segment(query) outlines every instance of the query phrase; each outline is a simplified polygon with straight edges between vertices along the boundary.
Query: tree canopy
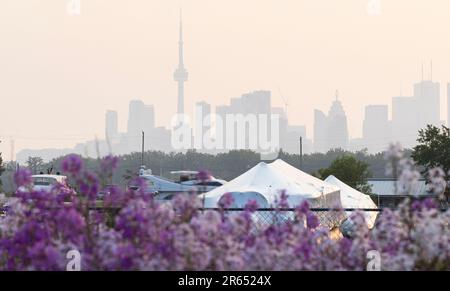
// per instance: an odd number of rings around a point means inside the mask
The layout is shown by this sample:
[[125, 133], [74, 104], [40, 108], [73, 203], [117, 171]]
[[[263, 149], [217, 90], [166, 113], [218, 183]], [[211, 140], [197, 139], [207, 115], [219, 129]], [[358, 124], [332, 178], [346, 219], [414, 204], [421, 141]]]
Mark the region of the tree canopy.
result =
[[428, 170], [439, 166], [445, 173], [447, 182], [449, 181], [450, 161], [450, 129], [444, 125], [440, 128], [429, 124], [426, 128], [419, 130], [418, 145], [413, 148], [412, 157], [417, 164], [423, 167], [422, 174], [428, 179]]
[[44, 164], [44, 160], [40, 157], [29, 157], [26, 163], [28, 168], [32, 171], [33, 174], [37, 174], [40, 172], [44, 172], [44, 168], [43, 170]]
[[328, 168], [323, 168], [318, 171], [320, 178], [325, 179], [329, 176], [333, 175], [343, 182], [355, 189], [366, 194], [371, 194], [371, 187], [366, 180], [371, 177], [371, 173], [369, 170], [369, 166], [368, 164], [357, 159], [353, 156], [347, 155], [343, 155], [335, 159]]

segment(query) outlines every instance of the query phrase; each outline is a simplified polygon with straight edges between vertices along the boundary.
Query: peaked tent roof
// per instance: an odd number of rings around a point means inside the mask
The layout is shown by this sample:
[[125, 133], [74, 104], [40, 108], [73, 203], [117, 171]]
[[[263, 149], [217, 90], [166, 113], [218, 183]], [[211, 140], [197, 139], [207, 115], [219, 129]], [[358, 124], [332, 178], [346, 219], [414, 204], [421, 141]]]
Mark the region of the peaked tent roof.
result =
[[331, 184], [321, 180], [292, 166], [281, 159], [278, 159], [270, 164], [269, 165], [270, 167], [276, 170], [293, 181], [300, 184], [304, 184], [305, 183], [312, 186], [322, 192], [326, 193], [338, 191], [336, 185]]
[[295, 206], [305, 199], [314, 200], [330, 194], [339, 192], [338, 188], [309, 175], [299, 170], [280, 160], [278, 160], [270, 164], [261, 162], [246, 172], [222, 186], [215, 189], [207, 193], [203, 194], [204, 200], [204, 206], [210, 208], [216, 207], [221, 197], [226, 193], [232, 193], [235, 203], [234, 207], [243, 207], [249, 199], [257, 200], [261, 207], [268, 207], [273, 206], [283, 190], [288, 194], [288, 202], [291, 206]]
[[[376, 209], [377, 207], [369, 195], [367, 195], [349, 186], [332, 175], [325, 179], [325, 182], [336, 186], [340, 188], [340, 192], [341, 204], [343, 208], [370, 208]], [[365, 214], [366, 222], [371, 229], [375, 221], [376, 217], [378, 213], [374, 211], [370, 212], [366, 211]], [[348, 210], [347, 214], [348, 216], [352, 213]]]

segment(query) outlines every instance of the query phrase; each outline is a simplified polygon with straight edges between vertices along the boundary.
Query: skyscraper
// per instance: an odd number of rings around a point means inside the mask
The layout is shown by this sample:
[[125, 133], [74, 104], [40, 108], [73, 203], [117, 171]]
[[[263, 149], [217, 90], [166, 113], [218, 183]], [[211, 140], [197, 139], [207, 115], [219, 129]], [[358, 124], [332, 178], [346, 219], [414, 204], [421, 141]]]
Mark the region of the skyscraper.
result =
[[195, 116], [196, 120], [195, 125], [196, 125], [195, 132], [195, 140], [196, 142], [194, 146], [199, 149], [203, 148], [204, 139], [206, 138], [210, 139], [211, 129], [212, 124], [211, 115], [211, 106], [209, 103], [202, 101], [196, 103], [195, 112]]
[[183, 45], [182, 22], [181, 13], [180, 11], [179, 42], [179, 61], [178, 68], [175, 70], [174, 75], [174, 79], [178, 84], [178, 100], [177, 113], [180, 114], [184, 114], [184, 82], [186, 82], [188, 78], [188, 73], [184, 66], [183, 55]]
[[423, 128], [430, 124], [437, 126], [439, 126], [441, 122], [440, 119], [440, 85], [438, 82], [434, 82], [430, 80], [424, 80], [419, 83], [414, 84], [414, 97], [416, 98], [417, 106], [417, 111], [419, 115], [418, 124], [419, 128]]
[[430, 124], [437, 126], [440, 126], [441, 122], [440, 117], [440, 84], [431, 80], [422, 80], [422, 81], [414, 84], [414, 93], [412, 97], [407, 97], [401, 96], [392, 98], [392, 141], [401, 143], [406, 148], [410, 148], [416, 145], [416, 140], [418, 135], [418, 131]]
[[154, 130], [155, 126], [155, 116], [154, 109], [153, 105], [144, 105], [143, 109], [142, 122], [142, 127], [144, 131], [148, 133]]
[[317, 152], [324, 152], [328, 150], [327, 147], [327, 118], [325, 114], [321, 111], [316, 109], [314, 111], [314, 125], [313, 136], [314, 150]]
[[388, 105], [369, 105], [365, 107], [365, 114], [363, 124], [363, 140], [362, 142], [363, 146], [367, 148], [369, 152], [378, 152], [382, 151], [387, 148], [389, 142], [390, 134], [390, 124], [388, 114]]
[[417, 103], [417, 98], [411, 97], [399, 96], [392, 98], [392, 141], [401, 143], [403, 147], [410, 148], [415, 145], [417, 134], [419, 127], [419, 113], [420, 109]]
[[129, 113], [127, 127], [127, 134], [130, 135], [138, 135], [143, 129], [141, 125], [142, 125], [141, 119], [142, 119], [144, 104], [141, 100], [131, 100], [129, 104]]
[[215, 131], [216, 139], [221, 141], [227, 150], [234, 149], [244, 149], [261, 150], [264, 146], [264, 141], [268, 141], [265, 145], [270, 142], [273, 146], [276, 142], [279, 145], [281, 139], [286, 136], [287, 118], [283, 108], [271, 108], [271, 91], [261, 90], [243, 94], [239, 97], [230, 99], [230, 105], [217, 106], [215, 111], [216, 115], [216, 122]]
[[132, 100], [129, 104], [129, 109], [128, 128], [127, 133], [131, 136], [140, 136], [141, 131], [149, 132], [153, 130], [155, 126], [154, 110], [153, 106], [149, 105], [145, 105], [141, 100]]
[[141, 134], [143, 130], [145, 133], [146, 141], [146, 145], [150, 146], [149, 140], [151, 139], [150, 137], [154, 135], [155, 127], [155, 117], [154, 110], [153, 106], [149, 105], [145, 105], [143, 101], [139, 100], [132, 100], [129, 104], [129, 113], [127, 135], [122, 137], [126, 139], [123, 140], [124, 147], [127, 148], [128, 152], [137, 151], [141, 149]]
[[321, 110], [315, 110], [314, 132], [314, 143], [315, 151], [324, 152], [336, 148], [347, 149], [349, 138], [348, 131], [346, 114], [341, 103], [338, 99], [338, 94], [336, 91], [336, 97], [331, 106], [327, 117]]
[[111, 139], [117, 137], [118, 135], [118, 115], [116, 111], [108, 110], [105, 115], [105, 136], [107, 139]]
[[330, 149], [335, 148], [347, 149], [349, 139], [346, 114], [341, 103], [338, 99], [338, 94], [336, 91], [336, 98], [333, 102], [328, 115], [328, 128], [327, 133], [329, 142], [328, 144]]

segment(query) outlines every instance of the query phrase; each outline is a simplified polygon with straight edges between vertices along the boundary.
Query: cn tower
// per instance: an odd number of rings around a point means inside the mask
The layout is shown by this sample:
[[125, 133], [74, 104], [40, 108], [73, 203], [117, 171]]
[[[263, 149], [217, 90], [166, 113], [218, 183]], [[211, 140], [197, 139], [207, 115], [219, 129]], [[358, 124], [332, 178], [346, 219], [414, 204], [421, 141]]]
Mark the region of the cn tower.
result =
[[184, 112], [184, 82], [186, 82], [188, 78], [188, 73], [184, 66], [183, 57], [183, 42], [182, 25], [182, 21], [181, 12], [180, 10], [179, 44], [179, 63], [177, 68], [174, 73], [174, 79], [178, 84], [178, 100], [177, 113], [179, 114], [183, 114]]

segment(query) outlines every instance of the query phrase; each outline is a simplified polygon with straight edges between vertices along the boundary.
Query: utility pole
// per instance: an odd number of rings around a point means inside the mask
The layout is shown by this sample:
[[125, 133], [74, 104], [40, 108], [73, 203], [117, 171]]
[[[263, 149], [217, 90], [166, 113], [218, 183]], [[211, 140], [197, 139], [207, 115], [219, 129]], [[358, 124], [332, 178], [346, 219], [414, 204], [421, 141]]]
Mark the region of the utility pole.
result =
[[303, 165], [303, 145], [302, 136], [300, 136], [300, 141], [299, 139], [300, 143], [300, 169], [302, 169]]
[[10, 159], [11, 161], [15, 161], [15, 143], [14, 139], [11, 139], [10, 142], [10, 155], [11, 155]]
[[144, 154], [145, 138], [145, 133], [146, 132], [142, 131], [142, 143], [141, 158], [141, 166], [144, 166]]

